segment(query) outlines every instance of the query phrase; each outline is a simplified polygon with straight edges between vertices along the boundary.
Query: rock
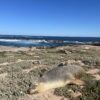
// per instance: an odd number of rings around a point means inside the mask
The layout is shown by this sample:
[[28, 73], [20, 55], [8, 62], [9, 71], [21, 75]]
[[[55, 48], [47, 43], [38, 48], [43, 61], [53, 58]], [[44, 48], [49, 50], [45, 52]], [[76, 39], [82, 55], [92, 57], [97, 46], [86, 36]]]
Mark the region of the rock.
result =
[[37, 60], [33, 60], [32, 63], [35, 64], [41, 64], [41, 61]]
[[62, 63], [58, 64], [59, 68], [61, 66], [63, 66], [67, 63], [65, 62], [60, 62]]

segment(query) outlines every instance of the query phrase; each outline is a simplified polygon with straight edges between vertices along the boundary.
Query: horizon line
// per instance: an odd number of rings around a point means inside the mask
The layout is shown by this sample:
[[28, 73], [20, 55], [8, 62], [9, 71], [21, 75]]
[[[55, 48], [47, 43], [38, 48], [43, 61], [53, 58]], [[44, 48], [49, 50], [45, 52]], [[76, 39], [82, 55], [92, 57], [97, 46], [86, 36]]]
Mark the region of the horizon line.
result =
[[79, 37], [88, 38], [86, 37], [95, 38], [100, 38], [100, 36], [96, 37], [98, 36], [67, 36], [55, 35], [32, 35], [28, 34], [30, 35], [25, 34], [21, 35], [23, 34], [0, 34], [0, 36], [30, 36], [43, 37]]

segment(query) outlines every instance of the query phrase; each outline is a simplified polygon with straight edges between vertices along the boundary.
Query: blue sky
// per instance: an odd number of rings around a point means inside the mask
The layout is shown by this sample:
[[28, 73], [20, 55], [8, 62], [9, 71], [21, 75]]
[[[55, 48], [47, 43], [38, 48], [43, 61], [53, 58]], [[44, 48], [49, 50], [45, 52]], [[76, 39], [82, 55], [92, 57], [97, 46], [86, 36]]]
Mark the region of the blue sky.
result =
[[0, 34], [16, 34], [25, 35], [42, 35], [69, 36], [95, 36], [100, 37], [100, 0], [0, 0]]

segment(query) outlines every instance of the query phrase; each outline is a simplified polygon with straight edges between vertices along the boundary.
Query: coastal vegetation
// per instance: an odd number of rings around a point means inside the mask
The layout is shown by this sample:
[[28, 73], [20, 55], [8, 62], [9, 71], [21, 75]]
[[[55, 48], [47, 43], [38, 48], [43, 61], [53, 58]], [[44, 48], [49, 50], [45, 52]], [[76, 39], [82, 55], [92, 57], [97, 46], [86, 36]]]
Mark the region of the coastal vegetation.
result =
[[[72, 64], [77, 64], [83, 67], [88, 74], [84, 75], [82, 78], [85, 82], [86, 83], [85, 86], [81, 87], [76, 85], [67, 85], [67, 86], [55, 89], [53, 93], [52, 91], [53, 96], [57, 96], [58, 98], [58, 100], [61, 100], [61, 98], [68, 98], [71, 100], [100, 100], [100, 56], [100, 47], [98, 46], [82, 45], [84, 46], [80, 45], [76, 46], [74, 45], [72, 46], [67, 46], [51, 48], [46, 48], [42, 49], [36, 48], [31, 47], [31, 51], [30, 48], [24, 50], [22, 49], [18, 50], [14, 51], [13, 52], [14, 48], [13, 46], [11, 51], [11, 49], [9, 50], [7, 46], [5, 50], [0, 51], [0, 100], [32, 100], [32, 98], [35, 98], [35, 100], [39, 100], [38, 96], [33, 96], [35, 95], [29, 96], [27, 93], [27, 91], [31, 85], [35, 83], [39, 77], [45, 73], [47, 71], [61, 64], [63, 65]], [[43, 95], [44, 100], [47, 100], [44, 96]], [[47, 97], [48, 99], [49, 100], [51, 100], [50, 97]], [[76, 97], [76, 94], [80, 94], [78, 95]], [[2, 45], [0, 48], [3, 48]]]

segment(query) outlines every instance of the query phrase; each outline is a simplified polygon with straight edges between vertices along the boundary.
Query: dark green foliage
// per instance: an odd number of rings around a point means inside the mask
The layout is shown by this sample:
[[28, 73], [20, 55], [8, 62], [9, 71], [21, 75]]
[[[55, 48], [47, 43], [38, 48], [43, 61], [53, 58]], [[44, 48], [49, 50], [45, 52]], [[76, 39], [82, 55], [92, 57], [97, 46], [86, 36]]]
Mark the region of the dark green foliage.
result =
[[83, 97], [82, 95], [82, 100], [100, 100], [100, 81], [94, 81], [93, 83], [93, 80], [90, 84], [86, 84], [88, 85], [82, 89], [82, 93]]

